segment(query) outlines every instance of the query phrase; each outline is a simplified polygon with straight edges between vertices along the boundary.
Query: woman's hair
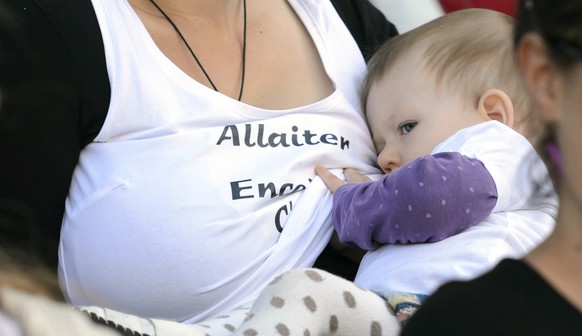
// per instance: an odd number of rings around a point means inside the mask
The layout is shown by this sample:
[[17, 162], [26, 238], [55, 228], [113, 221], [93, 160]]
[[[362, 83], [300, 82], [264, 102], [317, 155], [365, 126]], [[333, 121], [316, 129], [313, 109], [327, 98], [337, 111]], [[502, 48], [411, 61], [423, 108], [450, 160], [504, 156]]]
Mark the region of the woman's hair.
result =
[[9, 287], [37, 295], [42, 295], [58, 301], [64, 301], [55, 272], [49, 268], [41, 261], [28, 258], [23, 259], [21, 255], [15, 255], [10, 252], [0, 248], [0, 288], [5, 287]]
[[521, 0], [519, 3], [514, 34], [514, 43], [516, 47], [525, 34], [530, 33], [536, 33], [540, 35], [547, 44], [550, 52], [550, 56], [557, 66], [565, 70], [582, 59], [582, 1], [577, 1]]
[[[555, 65], [566, 75], [570, 68], [582, 60], [582, 1], [576, 0], [555, 1], [551, 0], [520, 0], [516, 17], [516, 22], [514, 32], [514, 44], [516, 48], [526, 34], [533, 33], [537, 34], [543, 38], [549, 51], [549, 55]], [[556, 146], [556, 131], [554, 125], [547, 124], [540, 128], [540, 140], [537, 145], [538, 154], [543, 158], [547, 165], [554, 182], [557, 182], [559, 175], [550, 155], [551, 148]]]
[[467, 103], [477, 106], [480, 98], [487, 90], [495, 88], [506, 92], [512, 100], [516, 114], [516, 126], [526, 125], [519, 130], [532, 140], [529, 133], [532, 115], [529, 100], [521, 83], [513, 52], [512, 35], [514, 22], [512, 17], [495, 11], [483, 9], [467, 9], [447, 14], [404, 34], [389, 39], [376, 53], [368, 63], [368, 71], [362, 91], [362, 98], [364, 109], [366, 108], [366, 101], [372, 85], [390, 72], [391, 68], [401, 59], [413, 53], [421, 53], [426, 69], [435, 76], [438, 85], [442, 85], [454, 93], [458, 93], [467, 99]]

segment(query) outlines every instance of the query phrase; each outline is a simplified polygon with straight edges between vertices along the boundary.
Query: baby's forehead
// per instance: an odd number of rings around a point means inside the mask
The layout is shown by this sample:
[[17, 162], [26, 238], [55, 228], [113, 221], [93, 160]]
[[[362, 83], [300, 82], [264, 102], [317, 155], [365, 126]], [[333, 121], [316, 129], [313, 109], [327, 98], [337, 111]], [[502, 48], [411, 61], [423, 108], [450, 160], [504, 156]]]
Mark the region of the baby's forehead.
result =
[[[422, 56], [422, 54], [411, 51], [410, 53], [404, 54], [398, 59], [391, 63], [390, 66], [385, 68], [382, 74], [378, 76], [370, 88], [369, 97], [375, 91], [380, 94], [388, 94], [379, 90], [382, 87], [394, 87], [395, 91], [414, 90], [416, 95], [421, 95], [427, 93], [433, 94], [437, 93], [440, 94], [449, 89], [445, 82], [445, 78], [439, 78], [436, 71], [433, 70]], [[447, 94], [455, 94], [452, 92], [447, 92]]]
[[[367, 108], [365, 112], [367, 117], [380, 120], [389, 121], [393, 119], [402, 119], [402, 117], [409, 116], [423, 107], [425, 94], [413, 89], [408, 90], [406, 86], [401, 87], [397, 87], [397, 90], [391, 90], [392, 86], [388, 87], [382, 86], [380, 81], [378, 85], [374, 85], [371, 89], [368, 97]], [[395, 85], [399, 84], [401, 82], [394, 82]]]

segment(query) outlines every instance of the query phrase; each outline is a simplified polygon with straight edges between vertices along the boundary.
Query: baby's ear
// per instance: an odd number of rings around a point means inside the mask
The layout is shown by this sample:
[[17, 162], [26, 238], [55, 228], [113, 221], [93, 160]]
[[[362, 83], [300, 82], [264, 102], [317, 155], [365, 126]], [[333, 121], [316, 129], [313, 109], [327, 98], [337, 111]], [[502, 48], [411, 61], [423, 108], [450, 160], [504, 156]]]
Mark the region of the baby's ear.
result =
[[488, 119], [492, 120], [496, 120], [512, 128], [514, 125], [514, 109], [512, 101], [505, 92], [498, 89], [489, 89], [479, 98], [478, 109], [481, 114]]

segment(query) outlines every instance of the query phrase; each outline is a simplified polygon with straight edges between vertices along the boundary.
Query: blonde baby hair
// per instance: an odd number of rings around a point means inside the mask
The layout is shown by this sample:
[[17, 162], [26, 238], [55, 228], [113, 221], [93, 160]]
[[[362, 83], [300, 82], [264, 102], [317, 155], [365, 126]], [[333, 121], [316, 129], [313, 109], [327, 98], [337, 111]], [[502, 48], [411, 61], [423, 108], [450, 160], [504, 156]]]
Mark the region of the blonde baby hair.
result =
[[368, 63], [368, 70], [362, 90], [362, 98], [364, 110], [366, 109], [366, 101], [372, 85], [388, 74], [393, 66], [397, 66], [399, 60], [413, 53], [421, 53], [426, 68], [434, 77], [438, 86], [443, 86], [451, 92], [460, 94], [467, 99], [467, 103], [477, 106], [481, 96], [489, 89], [498, 89], [504, 91], [512, 101], [516, 115], [514, 128], [532, 141], [536, 140], [535, 135], [539, 127], [532, 112], [528, 97], [522, 86], [513, 51], [513, 43], [512, 39], [514, 22], [513, 18], [500, 12], [484, 9], [467, 9], [447, 14], [408, 32], [390, 39], [381, 46]]

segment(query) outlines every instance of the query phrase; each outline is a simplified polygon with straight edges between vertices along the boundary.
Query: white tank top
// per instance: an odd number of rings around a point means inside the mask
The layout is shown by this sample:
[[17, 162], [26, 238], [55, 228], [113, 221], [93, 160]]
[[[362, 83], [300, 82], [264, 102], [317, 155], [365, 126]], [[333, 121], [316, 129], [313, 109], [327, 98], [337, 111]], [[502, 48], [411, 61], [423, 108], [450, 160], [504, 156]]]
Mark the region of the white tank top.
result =
[[314, 177], [313, 167], [319, 163], [332, 167], [351, 167], [374, 174], [375, 153], [361, 112], [358, 91], [365, 72], [365, 63], [355, 42], [330, 2], [318, 0], [289, 0], [310, 34], [336, 90], [330, 96], [314, 104], [286, 110], [265, 110], [241, 103], [204, 86], [185, 74], [160, 51], [126, 0], [92, 0], [103, 35], [112, 92], [111, 103], [104, 126], [95, 140], [83, 150], [73, 178], [65, 212], [60, 249], [60, 281], [67, 296], [74, 305], [98, 305], [147, 317], [157, 317], [193, 322], [215, 316], [251, 301], [271, 278], [288, 269], [312, 265], [333, 232], [328, 217], [332, 198], [322, 182]]

